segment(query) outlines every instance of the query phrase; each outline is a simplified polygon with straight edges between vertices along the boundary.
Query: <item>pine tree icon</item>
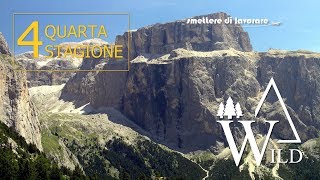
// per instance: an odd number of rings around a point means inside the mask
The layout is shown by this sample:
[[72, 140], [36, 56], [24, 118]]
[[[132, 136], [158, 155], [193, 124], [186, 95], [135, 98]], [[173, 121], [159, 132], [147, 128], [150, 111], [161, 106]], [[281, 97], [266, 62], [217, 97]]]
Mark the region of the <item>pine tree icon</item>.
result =
[[218, 113], [217, 111], [217, 116], [219, 116], [221, 120], [223, 118], [224, 110], [224, 104], [221, 102], [219, 106]]
[[237, 116], [235, 117], [238, 118], [238, 119], [243, 116], [243, 114], [239, 103], [237, 103], [235, 107]]
[[231, 97], [229, 97], [226, 104], [224, 114], [224, 116], [228, 116], [228, 119], [232, 119], [233, 116], [236, 116], [236, 111], [234, 107], [233, 101]]

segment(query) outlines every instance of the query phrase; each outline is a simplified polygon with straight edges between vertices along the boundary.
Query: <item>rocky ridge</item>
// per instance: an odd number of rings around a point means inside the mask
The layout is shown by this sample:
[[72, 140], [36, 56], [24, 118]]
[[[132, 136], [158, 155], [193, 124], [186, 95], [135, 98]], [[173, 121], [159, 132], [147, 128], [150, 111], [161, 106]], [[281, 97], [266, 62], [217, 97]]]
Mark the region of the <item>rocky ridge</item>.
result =
[[5, 41], [2, 41], [0, 45], [0, 49], [6, 51], [1, 51], [0, 57], [1, 61], [0, 68], [0, 111], [1, 121], [8, 126], [14, 128], [19, 134], [25, 138], [27, 143], [32, 143], [36, 145], [40, 150], [42, 150], [40, 129], [39, 128], [40, 124], [38, 119], [36, 110], [32, 102], [30, 101], [27, 83], [26, 73], [21, 71], [15, 71], [11, 65], [12, 59], [11, 55], [8, 49]]
[[[127, 58], [128, 50], [128, 37], [130, 40], [130, 60], [142, 54], [149, 54], [153, 55], [170, 53], [173, 49], [183, 48], [188, 50], [201, 51], [209, 51], [233, 48], [240, 51], [251, 51], [252, 47], [249, 38], [248, 33], [244, 31], [241, 26], [236, 26], [224, 24], [219, 25], [209, 24], [197, 25], [199, 24], [187, 24], [185, 20], [178, 21], [162, 24], [157, 24], [141, 28], [135, 31], [130, 31], [130, 37], [128, 33], [116, 37], [116, 44], [123, 44], [124, 46], [123, 56]], [[224, 20], [230, 16], [225, 13], [220, 12], [203, 16], [192, 17], [196, 19], [204, 17], [215, 19], [220, 19]]]
[[[26, 70], [37, 70], [37, 72], [27, 72], [28, 86], [31, 87], [45, 85], [60, 85], [66, 83], [74, 74], [73, 70], [79, 69], [83, 61], [87, 58], [77, 58], [68, 56], [63, 58], [66, 46], [70, 46], [73, 51], [77, 46], [82, 45], [90, 45], [94, 44], [99, 45], [109, 44], [101, 39], [96, 38], [94, 39], [89, 39], [84, 41], [78, 42], [66, 42], [59, 44], [61, 47], [59, 57], [56, 49], [53, 51], [54, 55], [52, 58], [47, 58], [40, 54], [38, 58], [33, 58], [33, 52], [31, 51], [16, 55], [15, 58], [16, 62], [23, 66]], [[89, 68], [85, 70], [90, 70]]]
[[11, 55], [11, 54], [8, 44], [3, 36], [1, 32], [0, 33], [0, 53], [2, 54], [6, 54]]
[[[184, 20], [171, 23], [159, 24], [139, 29], [131, 34], [132, 42], [130, 54], [132, 59], [129, 72], [91, 73], [77, 73], [65, 86], [61, 98], [67, 97], [71, 94], [78, 98], [70, 100], [80, 103], [89, 103], [94, 107], [112, 107], [116, 108], [141, 127], [152, 134], [153, 138], [167, 145], [180, 151], [191, 151], [212, 148], [227, 144], [217, 120], [216, 114], [219, 103], [225, 101], [229, 96], [233, 98], [235, 102], [240, 102], [247, 119], [253, 118], [254, 110], [265, 88], [271, 77], [275, 79], [286, 103], [295, 125], [298, 127], [301, 138], [304, 141], [318, 136], [319, 117], [317, 107], [319, 94], [317, 88], [319, 54], [305, 51], [284, 51], [272, 50], [264, 53], [252, 52], [249, 38], [241, 28], [233, 26], [226, 30], [224, 26], [213, 26], [209, 32], [214, 34], [214, 39], [198, 38], [207, 35], [201, 29], [207, 32], [208, 25], [184, 25]], [[275, 101], [275, 95], [271, 93], [267, 100], [259, 119], [260, 124], [256, 129], [261, 133], [265, 131], [264, 120], [274, 118], [282, 120], [273, 138], [292, 138], [292, 132], [288, 130], [288, 124], [282, 111], [278, 110], [280, 106]], [[195, 36], [197, 40], [193, 49], [178, 43], [192, 40], [190, 34], [178, 31], [182, 36], [175, 32], [175, 27], [182, 26], [191, 31], [198, 30]], [[215, 44], [222, 41], [229, 45], [222, 48], [215, 48], [207, 43]], [[124, 36], [118, 36], [117, 41], [124, 43], [129, 34], [125, 32]], [[208, 16], [217, 17], [228, 17], [223, 12]], [[238, 130], [236, 137], [240, 140], [244, 133]], [[114, 64], [104, 65], [103, 69], [113, 68]], [[164, 43], [163, 39], [171, 39], [169, 44]], [[290, 74], [289, 82], [286, 77]], [[223, 39], [217, 42], [215, 39]], [[117, 67], [122, 63], [118, 62]]]

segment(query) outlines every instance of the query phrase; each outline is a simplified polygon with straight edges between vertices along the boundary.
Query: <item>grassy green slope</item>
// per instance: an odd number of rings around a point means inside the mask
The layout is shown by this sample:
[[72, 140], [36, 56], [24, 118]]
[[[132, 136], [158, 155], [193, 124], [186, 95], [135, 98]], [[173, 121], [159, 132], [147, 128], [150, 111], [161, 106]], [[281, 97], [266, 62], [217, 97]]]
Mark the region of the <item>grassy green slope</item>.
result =
[[76, 157], [86, 174], [90, 176], [97, 176], [103, 179], [127, 179], [147, 179], [161, 177], [166, 177], [172, 179], [200, 179], [205, 176], [205, 172], [195, 163], [189, 160], [180, 154], [170, 150], [166, 149], [134, 131], [130, 128], [109, 121], [107, 114], [97, 114], [87, 115], [59, 113], [43, 113], [40, 117], [41, 122], [46, 125], [47, 129], [42, 127], [42, 140], [44, 151], [49, 154], [55, 154], [54, 157], [63, 157], [63, 148], [61, 145], [61, 141], [70, 152]]

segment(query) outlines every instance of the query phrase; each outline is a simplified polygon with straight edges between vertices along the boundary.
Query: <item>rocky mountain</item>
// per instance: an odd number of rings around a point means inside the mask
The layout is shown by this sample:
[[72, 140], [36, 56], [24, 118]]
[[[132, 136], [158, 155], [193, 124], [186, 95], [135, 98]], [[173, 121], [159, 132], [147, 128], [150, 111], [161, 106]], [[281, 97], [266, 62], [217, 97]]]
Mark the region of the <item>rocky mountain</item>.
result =
[[[159, 177], [200, 179], [206, 175], [200, 166], [178, 153], [161, 146], [151, 141], [130, 128], [111, 121], [129, 121], [120, 113], [115, 110], [107, 110], [108, 114], [104, 113], [89, 115], [82, 115], [81, 112], [88, 113], [91, 108], [85, 108], [76, 112], [73, 104], [60, 101], [57, 95], [63, 85], [57, 87], [59, 91], [55, 91], [55, 86], [40, 86], [28, 89], [26, 72], [14, 70], [11, 64], [13, 58], [7, 54], [0, 54], [1, 61], [0, 72], [1, 81], [0, 98], [1, 103], [0, 110], [1, 121], [0, 126], [0, 173], [2, 178], [31, 179], [136, 179], [146, 179]], [[20, 64], [15, 64], [16, 67], [23, 68]], [[29, 96], [29, 89], [32, 96], [31, 100]], [[39, 118], [41, 121], [41, 136]], [[37, 148], [43, 149], [42, 153]]]
[[[242, 51], [251, 51], [252, 49], [249, 38], [248, 33], [244, 31], [241, 26], [237, 26], [224, 24], [219, 25], [209, 24], [204, 24], [200, 25], [194, 24], [187, 24], [186, 20], [177, 21], [163, 24], [157, 24], [141, 28], [135, 31], [130, 32], [130, 58], [134, 58], [142, 54], [149, 54], [153, 55], [170, 53], [173, 49], [183, 48], [188, 50], [201, 51], [206, 51], [219, 50], [233, 48]], [[124, 44], [123, 56], [127, 58], [128, 44], [128, 33], [125, 34], [116, 38], [116, 44]], [[213, 19], [220, 19], [224, 20], [230, 16], [225, 13], [215, 13], [204, 16], [192, 17], [195, 19], [206, 17]]]
[[[69, 57], [71, 56], [64, 57], [65, 47], [69, 45], [73, 51], [76, 48], [81, 45], [93, 45], [93, 44], [101, 46], [108, 43], [100, 39], [96, 38], [94, 39], [90, 39], [79, 42], [65, 42], [58, 45], [61, 46], [59, 56], [57, 49], [53, 50], [54, 55], [52, 58], [48, 58], [40, 53], [39, 58], [33, 58], [33, 52], [31, 51], [19, 54], [15, 56], [15, 60], [25, 69], [30, 70], [36, 70], [36, 72], [28, 72], [27, 74], [28, 86], [31, 87], [45, 85], [58, 85], [66, 83], [69, 79], [71, 77], [74, 75], [74, 71], [78, 69], [82, 64], [84, 58]], [[85, 70], [90, 70], [89, 68]]]
[[85, 174], [91, 177], [97, 177], [100, 179], [154, 179], [162, 177], [184, 179], [188, 178], [195, 179], [200, 179], [206, 175], [200, 166], [190, 160], [183, 155], [153, 142], [148, 137], [141, 135], [147, 133], [116, 110], [112, 108], [100, 109], [94, 109], [89, 104], [78, 108], [72, 103], [59, 99], [63, 85], [54, 86], [41, 86], [29, 88], [32, 99], [40, 110], [39, 118], [43, 126], [41, 127], [43, 148], [48, 157], [61, 166], [67, 167], [73, 170], [78, 166], [84, 170]]
[[[306, 120], [304, 114], [297, 110], [313, 107], [304, 98], [302, 102], [292, 101], [289, 92], [294, 89], [290, 86], [284, 86], [280, 77], [271, 70], [265, 71], [266, 67], [264, 58], [272, 56], [272, 52], [265, 53], [243, 52], [232, 50], [215, 51], [207, 53], [177, 49], [170, 54], [154, 59], [142, 61], [138, 58], [132, 61], [130, 73], [126, 74], [99, 74], [93, 79], [102, 78], [105, 86], [99, 83], [100, 88], [92, 88], [100, 90], [90, 96], [90, 104], [95, 107], [110, 106], [118, 108], [130, 119], [152, 134], [157, 139], [180, 150], [194, 150], [210, 148], [225, 142], [220, 126], [216, 122], [216, 114], [219, 102], [226, 100], [230, 95], [237, 102], [242, 102], [246, 118], [251, 118], [263, 91], [271, 77], [262, 76], [261, 73], [272, 74], [279, 86], [280, 90], [287, 103], [302, 140], [307, 140], [318, 136], [317, 129], [318, 123], [316, 114], [309, 115], [315, 119]], [[261, 119], [281, 119], [283, 122], [275, 138], [288, 138], [293, 134], [283, 130], [288, 128], [284, 114], [279, 105], [274, 104], [271, 99], [269, 105], [264, 106], [266, 113], [261, 115]], [[310, 78], [302, 78], [303, 88], [297, 90], [291, 94], [307, 94], [316, 101], [316, 93], [312, 93], [316, 83], [316, 74], [309, 74]], [[315, 53], [307, 54], [302, 53], [301, 62], [319, 61], [319, 55]], [[298, 52], [282, 52], [277, 56], [284, 56], [289, 62], [297, 56]], [[113, 87], [114, 93], [109, 91], [109, 86]], [[302, 105], [295, 107], [293, 103]], [[303, 89], [306, 93], [300, 93]], [[275, 60], [266, 62], [277, 62]], [[306, 68], [305, 72], [310, 70]]]
[[[130, 59], [134, 59], [140, 55], [142, 59], [154, 58], [166, 54], [171, 53], [172, 50], [179, 48], [184, 48], [189, 50], [208, 51], [233, 48], [243, 51], [251, 51], [252, 49], [248, 35], [240, 26], [230, 26], [224, 24], [220, 26], [208, 25], [202, 25], [200, 29], [198, 25], [186, 24], [185, 20], [184, 20], [163, 24], [157, 24], [150, 26], [141, 28], [130, 32]], [[110, 106], [120, 107], [120, 100], [125, 87], [124, 82], [128, 74], [124, 72], [118, 72], [98, 73], [97, 76], [93, 73], [85, 73], [79, 72], [68, 82], [65, 93], [78, 94], [87, 101], [94, 102], [95, 106], [99, 106], [101, 100], [101, 104], [106, 103]], [[96, 67], [99, 61], [88, 58], [84, 62], [84, 63], [80, 69], [126, 69], [127, 65], [126, 60], [122, 61], [108, 61], [106, 65], [102, 64]], [[123, 33], [125, 34], [116, 37], [116, 44], [124, 44], [123, 56], [126, 58], [128, 53], [128, 33]], [[219, 18], [224, 19], [228, 17], [228, 15], [224, 13], [216, 13], [207, 15], [210, 18]], [[92, 89], [100, 89], [95, 92], [99, 94], [93, 97], [91, 93]], [[111, 81], [116, 74], [118, 81]], [[115, 88], [101, 89], [107, 86], [111, 86]], [[104, 97], [110, 97], [107, 101]], [[99, 84], [101, 83], [105, 84], [102, 86]], [[106, 93], [105, 91], [110, 91], [110, 93]], [[199, 18], [202, 16], [194, 17], [195, 18]], [[114, 94], [111, 96], [107, 95], [109, 94]], [[97, 77], [96, 79], [92, 77]]]
[[291, 51], [271, 50], [267, 53], [261, 53], [261, 58], [258, 63], [257, 78], [261, 85], [265, 85], [270, 77], [276, 77], [276, 79], [279, 83], [279, 88], [282, 89], [282, 94], [286, 99], [286, 103], [299, 117], [305, 125], [312, 126], [317, 129], [319, 129], [320, 110], [319, 106], [320, 102], [319, 98], [320, 96], [319, 82], [320, 76], [319, 72], [320, 62], [319, 63], [320, 54], [307, 51]]
[[[280, 91], [287, 104], [289, 111], [303, 141], [313, 138], [318, 137], [319, 122], [317, 85], [319, 77], [318, 68], [319, 54], [305, 51], [287, 51], [273, 50], [261, 53], [251, 51], [251, 45], [247, 33], [243, 31], [241, 27], [229, 26], [186, 25], [184, 20], [170, 23], [158, 24], [139, 29], [131, 33], [131, 63], [129, 72], [122, 72], [78, 73], [65, 85], [61, 98], [76, 102], [81, 106], [87, 102], [95, 108], [104, 107], [114, 107], [152, 135], [152, 138], [180, 151], [187, 152], [215, 147], [226, 146], [226, 142], [216, 116], [218, 105], [230, 96], [243, 107], [244, 117], [249, 119], [253, 117], [255, 108], [269, 80], [272, 76], [277, 83]], [[289, 128], [283, 112], [275, 101], [275, 94], [271, 91], [260, 115], [257, 131], [265, 132], [264, 120], [277, 118], [282, 120], [273, 138], [292, 138], [292, 133]], [[119, 60], [117, 63], [108, 63], [104, 65], [103, 70], [126, 65]], [[128, 32], [122, 36], [118, 36], [116, 41], [125, 43], [128, 37]], [[208, 16], [227, 18], [225, 13], [216, 13]], [[227, 44], [222, 49], [212, 46], [218, 42]], [[237, 136], [240, 140], [243, 135], [240, 129]], [[192, 42], [190, 46], [185, 46], [184, 42]], [[70, 94], [77, 98], [70, 100]]]
[[[199, 179], [207, 175], [208, 179], [236, 179], [290, 179], [297, 177], [313, 180], [318, 168], [305, 168], [306, 164], [319, 168], [319, 141], [320, 111], [319, 66], [320, 54], [307, 51], [270, 50], [266, 52], [253, 52], [248, 35], [240, 26], [222, 25], [203, 25], [187, 24], [185, 19], [179, 21], [145, 27], [116, 37], [116, 44], [124, 44], [123, 60], [84, 58], [78, 69], [93, 69], [98, 71], [92, 72], [78, 72], [62, 81], [54, 81], [58, 84], [66, 81], [66, 85], [31, 87], [32, 99], [40, 110], [40, 119], [42, 123], [42, 144], [46, 153], [60, 165], [73, 169], [78, 165], [89, 175], [99, 174], [101, 178], [158, 178], [164, 176], [170, 178], [186, 178], [186, 175], [194, 175], [192, 179]], [[260, 142], [267, 129], [266, 120], [279, 120], [268, 147], [287, 149], [288, 146], [279, 147], [273, 140], [294, 138], [285, 115], [273, 89], [268, 95], [256, 119], [254, 114], [259, 101], [271, 78], [274, 78], [298, 133], [304, 144], [294, 147], [305, 150], [304, 159], [301, 166], [283, 165], [266, 163], [257, 168], [248, 150], [239, 168], [234, 165], [227, 142], [218, 120], [217, 114], [219, 103], [225, 103], [229, 97], [241, 105], [244, 120], [255, 119], [258, 123], [252, 127]], [[235, 125], [232, 130], [237, 142], [244, 138], [244, 134], [239, 125]], [[214, 13], [206, 17], [226, 19], [228, 15], [224, 13]], [[53, 84], [54, 80], [36, 80], [33, 85]], [[103, 72], [99, 70], [113, 70], [131, 68], [126, 72]], [[13, 77], [6, 77], [15, 81], [25, 80], [24, 75], [16, 79], [13, 72]], [[23, 100], [29, 99], [23, 87]], [[18, 95], [21, 90], [10, 86]], [[8, 98], [3, 95], [5, 107]], [[23, 107], [30, 107], [22, 100]], [[52, 66], [60, 68], [55, 62]], [[26, 113], [34, 111], [27, 108]], [[10, 99], [12, 93], [7, 93]], [[31, 66], [40, 66], [35, 63]], [[184, 171], [171, 171], [184, 169]], [[193, 17], [200, 18], [204, 16]]]
[[0, 68], [0, 117], [0, 121], [16, 130], [19, 134], [25, 138], [27, 143], [32, 143], [36, 145], [40, 150], [42, 149], [41, 140], [41, 136], [39, 126], [40, 126], [36, 111], [32, 102], [30, 101], [27, 83], [26, 73], [22, 71], [15, 71], [11, 65], [12, 61], [9, 50], [7, 47], [7, 44], [3, 39], [0, 45], [1, 52], [0, 57], [1, 61]]
[[6, 54], [11, 55], [11, 53], [8, 45], [6, 41], [1, 32], [0, 33], [0, 46], [1, 44], [0, 49], [0, 53], [2, 54]]
[[16, 55], [15, 58], [16, 62], [20, 64], [24, 69], [31, 70], [36, 70], [36, 72], [29, 71], [27, 74], [28, 86], [29, 87], [45, 85], [57, 85], [62, 84], [67, 82], [69, 78], [73, 75], [73, 72], [63, 72], [64, 70], [77, 69], [82, 60], [68, 58], [70, 59], [52, 58], [48, 59], [42, 55], [38, 55], [41, 57], [34, 59], [33, 56], [33, 52], [26, 52], [21, 54]]

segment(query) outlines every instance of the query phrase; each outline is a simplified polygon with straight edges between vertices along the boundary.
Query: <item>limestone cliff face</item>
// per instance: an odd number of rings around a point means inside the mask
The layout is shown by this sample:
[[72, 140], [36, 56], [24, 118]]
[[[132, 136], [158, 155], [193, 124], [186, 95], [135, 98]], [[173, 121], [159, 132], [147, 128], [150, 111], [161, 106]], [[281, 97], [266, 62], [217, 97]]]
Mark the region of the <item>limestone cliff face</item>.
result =
[[[301, 56], [295, 61], [296, 55], [284, 54], [276, 55], [273, 60], [264, 58], [272, 56], [269, 52], [261, 56], [255, 53], [244, 53], [236, 51], [214, 51], [209, 53], [195, 52], [179, 49], [165, 59], [158, 58], [147, 62], [133, 62], [131, 71], [129, 72], [125, 90], [122, 101], [124, 114], [162, 141], [183, 149], [193, 150], [215, 146], [220, 142], [225, 142], [220, 126], [216, 121], [219, 102], [224, 101], [230, 96], [235, 102], [240, 102], [244, 114], [244, 119], [251, 119], [260, 97], [271, 77], [274, 77], [285, 100], [292, 118], [302, 140], [304, 141], [318, 136], [317, 130], [319, 126], [317, 109], [319, 105], [316, 85], [319, 74], [318, 67], [319, 55], [310, 53], [309, 57]], [[273, 138], [292, 139], [293, 135], [279, 103], [274, 103], [277, 99], [272, 98], [272, 92], [261, 114], [259, 122], [266, 120], [275, 119], [281, 120], [273, 134]], [[255, 127], [258, 132], [265, 132], [265, 128], [262, 122], [259, 127]], [[242, 131], [236, 131], [236, 139], [243, 137]], [[285, 65], [277, 66], [283, 62], [285, 58]], [[274, 66], [273, 70], [267, 67]], [[293, 71], [297, 74], [289, 74]], [[172, 56], [174, 53], [177, 57]]]
[[264, 87], [272, 75], [278, 83], [279, 81], [279, 87], [282, 91], [282, 95], [286, 99], [286, 103], [297, 115], [297, 117], [306, 125], [318, 129], [320, 128], [320, 98], [320, 90], [319, 86], [320, 80], [320, 55], [306, 51], [287, 52], [285, 51], [271, 51], [267, 53], [261, 53], [261, 58], [258, 64], [258, 74], [257, 78]]
[[119, 109], [121, 106], [121, 101], [124, 91], [125, 85], [127, 78], [127, 72], [100, 72], [97, 70], [112, 70], [127, 69], [128, 63], [126, 60], [120, 60], [112, 61], [114, 60], [96, 59], [84, 59], [84, 60], [80, 69], [91, 69], [97, 71], [89, 72], [77, 72], [66, 84], [63, 90], [62, 96], [61, 96], [64, 100], [75, 101], [78, 106], [81, 106], [89, 102], [96, 102], [94, 106], [99, 108], [99, 105], [115, 107]]
[[[216, 110], [216, 100], [223, 97], [225, 93], [216, 93], [216, 88], [223, 92], [227, 91], [231, 86], [232, 81], [225, 81], [223, 75], [219, 73], [219, 66], [225, 66], [223, 60], [228, 61], [228, 64], [223, 73], [228, 74], [230, 79], [236, 80], [238, 75], [243, 74], [245, 67], [251, 65], [244, 58], [232, 57], [225, 58], [213, 57], [195, 57], [169, 57], [172, 59], [165, 63], [157, 62], [134, 62], [131, 67], [126, 84], [125, 92], [123, 96], [123, 112], [131, 119], [143, 128], [155, 136], [158, 140], [163, 141], [171, 146], [186, 149], [193, 150], [207, 148], [211, 145], [216, 146], [218, 141], [223, 142], [223, 132], [216, 122], [215, 114]], [[181, 49], [176, 51], [179, 56], [189, 52]], [[247, 81], [246, 84], [252, 86], [259, 83], [253, 81]], [[227, 66], [236, 64], [236, 69]], [[251, 96], [254, 96], [256, 92], [252, 92]]]
[[[136, 31], [131, 32], [130, 41], [130, 59], [133, 59], [141, 55], [148, 57], [158, 56], [171, 53], [172, 50], [179, 48], [184, 48], [189, 50], [208, 51], [233, 48], [242, 51], [251, 51], [252, 49], [248, 34], [239, 26], [220, 25], [216, 26], [212, 25], [196, 25], [186, 24], [185, 20], [178, 21], [164, 24], [157, 24], [139, 29]], [[99, 104], [120, 107], [123, 99], [122, 97], [124, 92], [125, 84], [128, 73], [124, 72], [93, 73], [79, 72], [68, 82], [64, 90], [65, 94], [69, 94], [64, 96], [69, 100], [70, 93], [77, 96], [77, 101], [86, 101], [95, 102], [94, 105], [99, 106]], [[80, 69], [127, 69], [126, 61], [107, 61], [105, 67], [102, 62], [105, 60], [90, 59], [84, 59]], [[117, 36], [116, 40], [116, 44], [123, 44], [123, 56], [127, 59], [128, 41], [128, 32], [120, 36]], [[207, 15], [207, 17], [215, 19], [219, 18], [224, 19], [228, 17], [228, 15], [224, 13], [216, 13]], [[92, 92], [98, 93], [94, 96]], [[193, 17], [196, 18], [200, 18], [203, 16]], [[113, 81], [113, 79], [117, 79], [117, 81]]]
[[[64, 89], [63, 95], [70, 94], [75, 95], [85, 103], [89, 103], [96, 108], [110, 106], [118, 109], [126, 116], [151, 134], [151, 137], [172, 147], [177, 148], [182, 151], [190, 151], [226, 145], [226, 141], [216, 115], [220, 102], [225, 102], [229, 96], [233, 98], [234, 102], [240, 102], [245, 119], [253, 118], [255, 109], [270, 78], [274, 78], [283, 97], [301, 138], [304, 141], [318, 136], [319, 122], [319, 96], [318, 80], [320, 75], [319, 54], [310, 52], [292, 51], [270, 51], [265, 53], [247, 52], [251, 50], [251, 45], [240, 27], [235, 27], [215, 26], [211, 32], [216, 32], [214, 37], [223, 37], [227, 39], [221, 40], [202, 38], [207, 34], [202, 29], [209, 28], [205, 25], [191, 27], [200, 29], [193, 37], [198, 41], [190, 47], [190, 43], [194, 41], [183, 31], [174, 31], [168, 26], [185, 26], [181, 20], [173, 23], [142, 28], [132, 33], [131, 59], [130, 72], [120, 72], [77, 73], [67, 84]], [[267, 130], [263, 122], [268, 119], [279, 119], [281, 122], [273, 134], [273, 138], [292, 138], [292, 133], [283, 112], [271, 93], [261, 111], [255, 132], [263, 133]], [[107, 69], [114, 68], [118, 66], [125, 66], [125, 61], [113, 63], [100, 64], [100, 68]], [[221, 50], [212, 46], [218, 42], [226, 42], [226, 47]], [[235, 128], [235, 139], [243, 138], [243, 132]], [[125, 39], [127, 34], [118, 37], [118, 41]], [[159, 38], [162, 31], [166, 32], [164, 37]], [[189, 46], [184, 46], [183, 41], [188, 42]], [[221, 13], [213, 15], [224, 15]], [[166, 39], [165, 44], [162, 38]]]
[[[309, 109], [309, 119], [304, 118], [307, 111], [300, 112], [301, 106], [297, 109], [289, 102], [293, 100], [290, 93], [301, 94], [304, 88], [298, 89], [291, 88], [291, 83], [286, 83], [281, 79], [284, 74], [278, 75], [274, 73], [280, 71], [276, 64], [281, 61], [281, 56], [288, 58], [295, 58], [287, 54], [279, 55], [272, 61], [265, 61], [264, 58], [271, 56], [270, 52], [262, 54], [252, 52], [248, 53], [237, 51], [224, 50], [208, 52], [199, 52], [182, 49], [176, 49], [170, 54], [154, 59], [145, 60], [142, 56], [132, 61], [130, 72], [99, 73], [82, 76], [82, 81], [69, 81], [64, 91], [70, 94], [74, 91], [87, 102], [96, 108], [103, 107], [114, 107], [122, 111], [126, 116], [151, 134], [152, 138], [178, 149], [189, 151], [217, 146], [221, 143], [226, 143], [216, 115], [219, 103], [226, 100], [229, 96], [233, 98], [234, 102], [240, 102], [246, 119], [251, 119], [260, 97], [271, 77], [265, 74], [272, 74], [276, 81], [283, 97], [286, 101], [291, 116], [303, 141], [316, 137], [318, 122]], [[293, 138], [292, 133], [288, 127], [287, 121], [278, 103], [273, 104], [272, 95], [260, 114], [259, 126], [254, 128], [259, 132], [265, 132], [263, 121], [269, 119], [277, 119], [281, 120], [273, 135], [274, 138]], [[293, 103], [303, 106], [308, 101], [304, 99]], [[243, 132], [236, 130], [236, 139], [243, 137]], [[305, 84], [312, 85], [307, 80], [300, 80]], [[268, 67], [267, 62], [274, 66], [273, 70]], [[310, 58], [316, 58], [318, 54], [312, 54]], [[301, 57], [301, 62], [306, 61], [305, 57]], [[299, 65], [299, 69], [307, 70]], [[81, 88], [86, 87], [90, 83], [90, 88]]]
[[[189, 50], [202, 51], [209, 51], [233, 48], [242, 51], [251, 51], [252, 47], [250, 43], [249, 37], [247, 32], [243, 31], [242, 27], [238, 26], [222, 24], [221, 25], [205, 24], [187, 24], [185, 19], [180, 21], [178, 21], [162, 24], [157, 24], [141, 28], [136, 31], [132, 31], [130, 35], [131, 42], [130, 45], [130, 58], [132, 59], [142, 54], [150, 54], [154, 55], [159, 54], [166, 54], [177, 48], [184, 48]], [[117, 36], [116, 44], [124, 44], [124, 51], [123, 55], [127, 58], [128, 42], [128, 33], [121, 36]], [[204, 16], [198, 16], [192, 18], [199, 18], [206, 17], [214, 19], [225, 19], [229, 16], [224, 13], [215, 13]]]
[[[42, 149], [41, 140], [41, 136], [39, 128], [40, 125], [38, 119], [36, 112], [32, 103], [29, 98], [29, 92], [28, 92], [26, 76], [25, 72], [19, 71], [14, 71], [11, 65], [12, 58], [8, 52], [10, 51], [1, 51], [0, 58], [1, 59], [0, 70], [0, 120], [4, 123], [10, 127], [12, 127], [21, 135], [26, 139], [26, 142], [35, 144], [40, 150]], [[0, 43], [0, 49], [5, 49], [4, 45]]]
[[0, 33], [0, 54], [6, 54], [11, 55], [11, 53], [7, 43], [1, 32]]

